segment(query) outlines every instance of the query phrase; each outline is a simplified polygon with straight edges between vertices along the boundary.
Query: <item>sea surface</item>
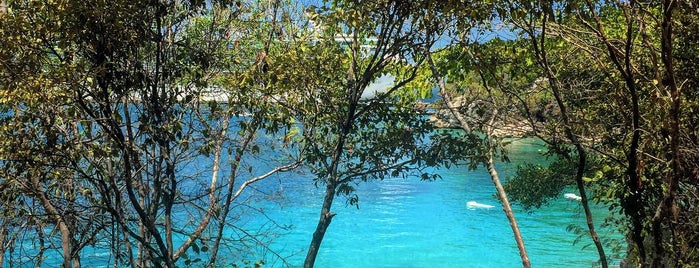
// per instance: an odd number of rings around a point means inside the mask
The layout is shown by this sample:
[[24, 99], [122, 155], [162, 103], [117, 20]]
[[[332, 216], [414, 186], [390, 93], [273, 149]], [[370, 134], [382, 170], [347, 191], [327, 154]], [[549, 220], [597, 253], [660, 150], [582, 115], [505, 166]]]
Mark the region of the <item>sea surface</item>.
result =
[[[408, 179], [398, 178], [358, 183], [356, 193], [359, 198], [359, 208], [348, 205], [344, 197], [337, 197], [332, 211], [336, 213], [322, 243], [316, 262], [317, 267], [521, 267], [521, 261], [510, 226], [498, 200], [494, 186], [485, 168], [469, 171], [464, 165], [437, 171], [443, 179], [435, 181], [421, 181], [416, 178]], [[585, 217], [578, 201], [563, 198], [563, 192], [560, 198], [530, 214], [515, 205], [514, 210], [533, 267], [594, 267], [599, 258], [589, 236], [580, 236], [571, 229], [586, 230]], [[286, 197], [282, 203], [265, 207], [266, 215], [279, 224], [293, 227], [272, 242], [271, 249], [264, 254], [268, 258], [265, 266], [282, 266], [281, 262], [275, 259], [271, 251], [286, 257], [286, 261], [293, 266], [301, 266], [318, 219], [323, 196], [323, 187], [314, 187], [310, 177], [301, 175], [287, 176], [278, 179], [280, 190]], [[541, 155], [542, 145], [534, 139], [513, 141], [509, 149], [511, 162], [497, 164], [502, 180], [515, 173], [517, 165], [526, 161], [543, 163], [547, 160]], [[623, 241], [620, 234], [612, 228], [601, 228], [600, 235], [605, 240]], [[598, 204], [594, 209], [597, 227], [611, 212]], [[468, 207], [468, 201], [495, 206], [489, 209]], [[607, 246], [607, 255], [612, 256], [611, 246]]]
[[[332, 211], [336, 213], [322, 243], [315, 267], [341, 268], [351, 267], [521, 267], [521, 260], [508, 221], [495, 196], [496, 192], [485, 168], [469, 171], [466, 166], [455, 166], [450, 169], [433, 170], [443, 178], [435, 181], [421, 181], [417, 178], [395, 178], [378, 181], [363, 182], [356, 185], [359, 207], [348, 205], [346, 197], [336, 197]], [[318, 219], [323, 198], [323, 185], [314, 185], [312, 176], [301, 172], [281, 174], [255, 185], [244, 198], [250, 202], [238, 207], [241, 216], [235, 219], [236, 228], [228, 228], [226, 236], [236, 241], [230, 244], [245, 244], [251, 251], [244, 252], [224, 249], [220, 256], [234, 263], [244, 267], [242, 260], [250, 260], [250, 267], [256, 261], [264, 261], [264, 267], [301, 267]], [[515, 205], [514, 209], [531, 262], [533, 267], [596, 267], [598, 256], [590, 238], [569, 230], [576, 229], [585, 230], [585, 218], [578, 201], [563, 198], [563, 192], [560, 197], [535, 212], [527, 213]], [[536, 139], [515, 140], [509, 147], [511, 163], [498, 163], [498, 171], [504, 180], [516, 171], [517, 165], [525, 162], [546, 163], [546, 159], [539, 152], [544, 148]], [[83, 267], [108, 267], [113, 258], [108, 251], [89, 248], [82, 253]], [[612, 228], [601, 228], [599, 232], [603, 240], [622, 241], [622, 236]], [[593, 208], [597, 227], [610, 213], [604, 206], [598, 205]], [[55, 252], [53, 258], [49, 257], [41, 267], [52, 267], [61, 263]], [[466, 205], [471, 200], [494, 208], [474, 208]], [[614, 255], [609, 245], [606, 250], [609, 256]], [[25, 240], [26, 247], [32, 247], [32, 241]], [[270, 236], [253, 236], [265, 232]], [[266, 196], [262, 200], [255, 196]]]

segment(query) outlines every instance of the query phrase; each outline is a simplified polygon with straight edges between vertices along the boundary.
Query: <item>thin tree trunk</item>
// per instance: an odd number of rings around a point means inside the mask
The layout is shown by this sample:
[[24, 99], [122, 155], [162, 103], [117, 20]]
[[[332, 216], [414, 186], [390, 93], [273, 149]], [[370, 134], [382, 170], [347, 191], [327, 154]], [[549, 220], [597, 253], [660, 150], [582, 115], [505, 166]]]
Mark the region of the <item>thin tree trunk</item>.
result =
[[172, 158], [169, 138], [165, 138], [165, 141], [161, 141], [160, 148], [160, 152], [164, 159], [166, 167], [165, 170], [165, 175], [168, 181], [167, 187], [169, 187], [168, 191], [164, 195], [162, 201], [165, 207], [164, 212], [164, 224], [165, 238], [167, 249], [166, 255], [167, 254], [174, 264], [177, 260], [174, 256], [173, 228], [172, 217], [172, 210], [175, 200], [177, 191], [177, 183], [174, 164]]
[[44, 235], [43, 231], [44, 227], [41, 223], [37, 223], [35, 227], [35, 231], [37, 232], [39, 248], [39, 251], [36, 256], [37, 256], [37, 262], [35, 263], [35, 267], [37, 268], [41, 268], [43, 260], [44, 260], [44, 254], [47, 249]]
[[6, 219], [2, 219], [2, 224], [0, 224], [0, 268], [2, 268], [4, 263], [4, 259], [6, 248], [7, 250], [6, 244], [6, 240], [8, 233], [6, 221]]
[[32, 186], [36, 191], [36, 196], [44, 209], [55, 223], [60, 232], [63, 261], [61, 266], [64, 268], [72, 268], [71, 258], [72, 254], [72, 234], [68, 226], [59, 212], [46, 195], [46, 192], [44, 188], [40, 183], [39, 178], [44, 177], [37, 174], [32, 175]]
[[564, 129], [566, 136], [575, 146], [578, 157], [578, 161], [575, 178], [577, 188], [580, 196], [586, 219], [586, 222], [590, 236], [597, 249], [601, 264], [603, 268], [608, 268], [608, 263], [604, 249], [595, 227], [593, 218], [586, 193], [584, 181], [583, 179], [586, 166], [587, 154], [581, 143], [570, 127], [570, 120], [568, 116], [566, 107], [563, 102], [557, 80], [553, 75], [550, 69], [546, 69], [554, 96], [558, 104], [561, 115], [564, 125]]
[[[235, 156], [230, 165], [231, 169], [229, 177], [227, 181], [226, 198], [220, 214], [218, 217], [219, 221], [217, 232], [212, 248], [209, 263], [209, 267], [213, 267], [215, 264], [215, 260], [218, 254], [219, 249], [223, 233], [226, 223], [227, 216], [230, 211], [230, 207], [233, 200], [233, 191], [238, 172], [239, 167], [242, 160], [243, 154], [248, 148], [257, 132], [260, 121], [256, 117], [253, 122], [247, 126], [252, 129], [250, 129], [242, 144], [239, 146]], [[217, 144], [217, 148], [219, 155], [221, 150], [220, 145], [222, 144]], [[223, 124], [227, 128], [228, 124], [227, 122]], [[225, 116], [226, 120], [229, 120], [228, 116]], [[220, 142], [222, 142], [223, 138], [222, 136], [221, 138]], [[225, 132], [220, 133], [223, 135]]]
[[583, 207], [586, 218], [586, 223], [591, 237], [596, 247], [598, 254], [600, 258], [600, 262], [603, 268], [608, 267], [608, 263], [604, 249], [600, 239], [596, 231], [592, 214], [589, 204], [589, 200], [586, 194], [584, 181], [583, 178], [585, 170], [586, 162], [587, 157], [586, 152], [579, 142], [575, 145], [578, 153], [578, 162], [575, 180], [581, 199], [581, 203]]
[[340, 160], [344, 147], [346, 137], [350, 131], [356, 109], [356, 102], [351, 103], [343, 129], [339, 136], [337, 145], [335, 149], [331, 164], [328, 178], [326, 182], [326, 187], [324, 200], [318, 222], [311, 241], [304, 264], [304, 268], [313, 268], [318, 252], [326, 231], [330, 224], [333, 218], [336, 214], [330, 211], [335, 195], [337, 186], [339, 181], [337, 177], [337, 173]]
[[[595, 22], [595, 26], [583, 21], [588, 28], [594, 31], [604, 44], [607, 49], [608, 54], [614, 65], [623, 78], [631, 99], [631, 106], [632, 128], [633, 132], [630, 146], [626, 156], [628, 164], [626, 171], [628, 177], [625, 182], [629, 195], [621, 200], [622, 206], [626, 215], [630, 217], [632, 225], [631, 237], [637, 249], [641, 264], [646, 263], [646, 251], [643, 232], [644, 228], [643, 222], [646, 217], [646, 213], [643, 209], [642, 199], [641, 201], [643, 191], [641, 179], [639, 172], [639, 149], [641, 138], [641, 132], [639, 100], [634, 72], [631, 66], [632, 43], [634, 38], [633, 33], [633, 27], [634, 23], [631, 18], [629, 8], [633, 9], [636, 3], [632, 1], [627, 5], [619, 6], [623, 9], [627, 27], [625, 39], [625, 46], [623, 51], [618, 48], [608, 37], [604, 31], [603, 23], [597, 12], [597, 8], [590, 0], [586, 0], [590, 12]], [[623, 66], [621, 61], [619, 55], [623, 56]]]
[[333, 218], [337, 214], [330, 211], [336, 192], [336, 188], [339, 184], [338, 169], [343, 152], [345, 148], [346, 139], [352, 130], [354, 123], [358, 104], [364, 89], [364, 87], [358, 84], [355, 69], [357, 65], [356, 61], [359, 57], [359, 47], [357, 39], [359, 37], [354, 33], [354, 39], [351, 43], [352, 60], [349, 68], [347, 90], [349, 100], [347, 113], [345, 115], [345, 120], [341, 127], [336, 146], [334, 149], [326, 182], [326, 187], [324, 200], [319, 217], [318, 223], [314, 232], [304, 263], [304, 268], [312, 268], [315, 263], [316, 257], [325, 234]]
[[[675, 264], [663, 263], [663, 259], [669, 262], [672, 259], [665, 256], [665, 250], [662, 245], [663, 241], [663, 235], [662, 224], [663, 220], [669, 220], [670, 224], [679, 217], [679, 209], [676, 209], [676, 204], [675, 195], [679, 187], [679, 181], [682, 175], [680, 162], [681, 158], [679, 147], [680, 131], [681, 98], [679, 89], [675, 78], [674, 71], [672, 40], [672, 13], [676, 3], [670, 0], [664, 0], [662, 3], [663, 17], [661, 25], [662, 29], [661, 34], [661, 57], [664, 67], [664, 84], [667, 88], [671, 99], [670, 116], [670, 148], [671, 153], [670, 164], [670, 170], [666, 176], [666, 184], [664, 197], [657, 207], [652, 222], [653, 235], [655, 246], [655, 250], [651, 266], [658, 267], [666, 265], [671, 266], [676, 266], [679, 260], [675, 258]], [[676, 235], [673, 230], [671, 241], [676, 241]]]
[[[507, 217], [514, 235], [514, 238], [517, 244], [520, 255], [522, 262], [523, 267], [531, 267], [530, 261], [528, 256], [522, 236], [505, 190], [500, 181], [499, 176], [496, 170], [493, 159], [493, 146], [491, 143], [489, 146], [487, 168], [493, 182], [498, 193], [499, 198], [503, 206], [503, 210]], [[488, 139], [490, 139], [490, 135], [488, 133]]]
[[596, 231], [592, 214], [589, 206], [589, 202], [587, 197], [583, 178], [586, 166], [587, 154], [582, 144], [571, 128], [571, 121], [561, 93], [562, 90], [561, 85], [557, 77], [554, 73], [549, 64], [546, 51], [543, 46], [546, 36], [547, 17], [545, 15], [542, 23], [540, 36], [542, 37], [539, 44], [535, 35], [529, 32], [537, 62], [543, 70], [548, 81], [558, 107], [560, 111], [560, 115], [563, 122], [564, 131], [566, 136], [575, 147], [578, 155], [578, 161], [575, 179], [586, 218], [586, 222], [590, 236], [597, 249], [601, 264], [603, 268], [608, 268], [607, 257], [600, 239]]
[[325, 196], [317, 226], [313, 234], [312, 240], [304, 263], [304, 268], [313, 268], [317, 255], [325, 234], [333, 218], [337, 214], [330, 212], [335, 195], [336, 183], [332, 183], [328, 182], [326, 186]]
[[[492, 140], [490, 131], [486, 131], [486, 137], [488, 140], [488, 159], [486, 165], [499, 197], [503, 205], [503, 210], [507, 217], [513, 232], [514, 237], [518, 247], [523, 267], [531, 267], [530, 261], [515, 217], [503, 186], [500, 182], [500, 180], [494, 164], [493, 157], [494, 154]], [[438, 80], [439, 92], [449, 110], [457, 119], [462, 129], [470, 134], [472, 131], [468, 122], [458, 109], [452, 105], [453, 100], [447, 91], [445, 84], [438, 69], [437, 69], [429, 51], [426, 51], [427, 60], [434, 77]], [[497, 112], [495, 109], [491, 118], [491, 126]]]
[[81, 262], [79, 254], [71, 257], [73, 268], [80, 268], [81, 266]]
[[[200, 237], [203, 232], [209, 225], [209, 223], [215, 211], [218, 199], [216, 196], [216, 188], [218, 185], [218, 177], [220, 169], [220, 158], [222, 151], [222, 146], [225, 139], [230, 120], [230, 116], [226, 113], [222, 119], [221, 129], [215, 137], [216, 140], [214, 152], [214, 157], [212, 167], [212, 173], [211, 182], [209, 188], [209, 207], [206, 212], [206, 214], [194, 231], [189, 235], [187, 239], [178, 249], [173, 255], [173, 259], [177, 261], [196, 239]], [[211, 260], [215, 259], [217, 253], [218, 245], [215, 243], [216, 250], [211, 252]], [[220, 233], [217, 239], [219, 239]]]
[[[117, 140], [125, 156], [124, 159], [124, 174], [123, 176], [126, 187], [126, 193], [131, 206], [134, 208], [138, 216], [140, 226], [141, 224], [145, 233], [143, 237], [144, 239], [151, 238], [155, 240], [157, 248], [160, 253], [166, 267], [170, 268], [174, 268], [174, 264], [172, 261], [171, 256], [167, 254], [168, 251], [164, 241], [154, 221], [147, 214], [140, 202], [144, 198], [138, 198], [134, 190], [136, 182], [132, 176], [133, 167], [131, 161], [132, 160], [130, 151], [126, 144], [125, 140], [117, 126], [112, 128], [118, 137]], [[153, 252], [146, 250], [150, 260], [154, 260]]]
[[350, 133], [354, 120], [354, 115], [356, 111], [359, 93], [357, 93], [358, 88], [353, 87], [350, 95], [351, 101], [342, 130], [339, 136], [330, 167], [330, 170], [326, 185], [324, 200], [317, 226], [314, 232], [304, 264], [304, 268], [313, 268], [318, 252], [326, 231], [332, 220], [336, 214], [330, 211], [339, 181], [337, 173], [340, 161], [344, 148], [347, 135]]
[[491, 102], [494, 106], [489, 120], [487, 129], [485, 130], [486, 138], [488, 142], [488, 155], [487, 168], [503, 206], [503, 210], [507, 217], [513, 232], [514, 238], [517, 244], [523, 267], [528, 268], [531, 266], [522, 236], [505, 190], [500, 181], [499, 176], [496, 170], [494, 162], [494, 149], [495, 145], [493, 141], [493, 136], [494, 124], [498, 114], [497, 106], [498, 106], [494, 97], [492, 91], [485, 81], [485, 77], [482, 72], [479, 72], [483, 81], [484, 86], [488, 91]]

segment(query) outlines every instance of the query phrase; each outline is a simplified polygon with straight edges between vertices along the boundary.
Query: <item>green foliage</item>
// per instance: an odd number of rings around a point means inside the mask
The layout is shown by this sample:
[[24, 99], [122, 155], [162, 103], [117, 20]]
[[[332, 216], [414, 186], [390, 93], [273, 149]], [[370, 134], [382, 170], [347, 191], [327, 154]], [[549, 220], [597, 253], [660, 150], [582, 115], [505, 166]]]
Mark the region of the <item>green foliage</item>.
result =
[[[467, 163], [471, 169], [486, 162], [489, 148], [506, 161], [502, 138], [435, 129], [426, 116], [429, 107], [418, 100], [432, 97], [435, 82], [425, 61], [425, 51], [434, 51], [435, 67], [445, 78], [448, 94], [460, 95], [458, 106], [475, 132], [493, 134], [493, 128], [524, 121], [546, 142], [557, 159], [547, 166], [523, 165], [505, 187], [513, 198], [529, 209], [541, 206], [571, 184], [577, 158], [568, 129], [589, 153], [584, 182], [597, 200], [624, 212], [627, 220], [609, 220], [630, 230], [637, 261], [675, 260], [676, 266], [698, 263], [696, 214], [699, 122], [697, 63], [696, 43], [699, 21], [695, 6], [688, 1], [647, 2], [507, 1], [329, 1], [320, 6], [296, 7], [291, 2], [219, 1], [9, 1], [0, 16], [0, 201], [4, 207], [0, 228], [32, 226], [11, 235], [31, 234], [62, 242], [63, 254], [78, 257], [83, 247], [103, 241], [125, 265], [128, 242], [147, 252], [157, 264], [173, 266], [179, 256], [167, 256], [174, 250], [160, 230], [196, 230], [194, 223], [169, 223], [173, 211], [191, 211], [202, 218], [220, 213], [226, 193], [218, 184], [208, 193], [184, 193], [183, 186], [194, 181], [198, 174], [183, 174], [195, 159], [211, 159], [225, 150], [231, 159], [281, 152], [283, 160], [302, 158], [319, 183], [329, 185], [355, 206], [360, 198], [353, 194], [356, 183], [368, 180], [414, 176], [426, 181], [439, 178], [425, 168]], [[394, 78], [394, 85], [370, 99], [362, 99], [365, 88], [386, 74]], [[214, 246], [197, 236], [183, 250], [198, 255]], [[494, 31], [500, 24], [513, 34], [506, 40], [491, 38], [475, 40], [476, 35]], [[236, 176], [255, 171], [242, 160], [230, 164]], [[191, 256], [180, 263], [193, 266], [200, 256]], [[122, 231], [117, 242], [99, 240]], [[560, 96], [551, 93], [554, 87], [561, 90]], [[560, 120], [564, 109], [568, 120]], [[214, 196], [211, 203], [203, 197]]]
[[[574, 239], [573, 244], [579, 246], [583, 250], [589, 250], [595, 246], [592, 243], [588, 238], [589, 234], [589, 230], [585, 227], [575, 224], [571, 224], [565, 227], [566, 231], [576, 236], [575, 241]], [[614, 238], [611, 236], [601, 236], [602, 243], [609, 251], [611, 255], [609, 256], [615, 259], [620, 259], [624, 258], [625, 252], [625, 241]], [[602, 225], [604, 231], [604, 225]]]
[[567, 160], [562, 159], [558, 159], [545, 166], [527, 163], [518, 167], [515, 176], [507, 180], [504, 186], [508, 194], [512, 201], [521, 204], [525, 210], [531, 211], [547, 204], [552, 199], [556, 199], [560, 198], [562, 192], [567, 188], [576, 184], [573, 177], [575, 173], [576, 165]]
[[[8, 1], [8, 13], [0, 13], [0, 59], [3, 63], [0, 69], [0, 178], [2, 203], [17, 208], [17, 213], [3, 213], [2, 231], [11, 226], [26, 226], [31, 228], [11, 228], [19, 235], [40, 236], [62, 247], [66, 262], [78, 261], [83, 247], [95, 244], [113, 252], [117, 264], [124, 265], [135, 258], [135, 247], [145, 255], [137, 266], [155, 265], [172, 267], [180, 258], [185, 265], [198, 263], [211, 244], [200, 233], [214, 229], [211, 218], [233, 192], [223, 192], [220, 181], [213, 179], [211, 189], [200, 189], [202, 174], [217, 173], [219, 163], [212, 163], [212, 171], [192, 167], [194, 161], [214, 162], [213, 157], [221, 154], [221, 144], [226, 143], [230, 154], [257, 154], [283, 138], [269, 139], [255, 135], [261, 127], [268, 134], [286, 133], [291, 123], [287, 110], [268, 98], [280, 94], [264, 87], [259, 51], [263, 45], [272, 41], [268, 37], [272, 27], [251, 27], [256, 20], [262, 25], [281, 25], [267, 20], [267, 13], [258, 8], [254, 2], [202, 1], [110, 1]], [[189, 232], [191, 244], [170, 243], [172, 232]], [[183, 211], [199, 221], [173, 221], [173, 214]], [[215, 219], [222, 226], [229, 224], [231, 218], [221, 216]], [[251, 141], [239, 146], [239, 136], [252, 136]], [[250, 169], [230, 176], [253, 176]], [[237, 115], [236, 126], [228, 123]], [[28, 213], [47, 216], [28, 217]]]
[[[467, 137], [435, 130], [433, 124], [423, 115], [426, 111], [409, 107], [397, 106], [392, 104], [376, 105], [373, 110], [362, 115], [357, 120], [356, 135], [347, 140], [348, 149], [344, 156], [343, 162], [347, 163], [345, 170], [340, 171], [341, 182], [359, 179], [365, 181], [369, 179], [383, 179], [387, 176], [394, 177], [402, 176], [404, 177], [414, 171], [418, 171], [417, 175], [424, 179], [431, 179], [433, 175], [424, 175], [420, 171], [427, 167], [456, 164], [461, 158], [475, 154], [469, 150], [475, 146], [466, 146], [466, 142], [474, 143]], [[369, 173], [365, 170], [374, 171]], [[388, 169], [384, 167], [393, 167]]]
[[[353, 191], [353, 180], [383, 179], [387, 176], [400, 176], [413, 175], [429, 179], [434, 178], [433, 174], [428, 175], [418, 171], [430, 166], [455, 163], [458, 156], [447, 151], [456, 149], [457, 145], [445, 141], [454, 137], [446, 137], [435, 130], [424, 115], [427, 107], [418, 103], [419, 97], [427, 97], [432, 89], [424, 83], [417, 86], [413, 84], [419, 62], [408, 62], [404, 59], [417, 61], [420, 50], [417, 41], [425, 36], [408, 22], [421, 20], [418, 7], [400, 3], [336, 1], [324, 6], [307, 9], [315, 24], [322, 26], [322, 32], [316, 32], [314, 40], [298, 43], [270, 65], [270, 75], [276, 86], [301, 98], [295, 108], [295, 119], [303, 125], [301, 134], [308, 149], [305, 158], [320, 183], [330, 180], [329, 176], [338, 176], [338, 194], [350, 195]], [[372, 99], [359, 99], [365, 87], [384, 74], [391, 74], [394, 78], [396, 86]], [[338, 153], [342, 164], [334, 175], [329, 167]], [[342, 143], [342, 151], [338, 152], [338, 143]], [[346, 129], [345, 123], [349, 116], [350, 122]], [[370, 49], [359, 46], [368, 45]]]
[[231, 264], [230, 267], [237, 268], [257, 268], [264, 267], [265, 263], [264, 261], [252, 261], [247, 260], [240, 262]]
[[[648, 266], [667, 265], [674, 266], [694, 263], [693, 257], [679, 257], [691, 246], [674, 244], [681, 235], [664, 232], [671, 225], [694, 226], [685, 222], [679, 223], [675, 217], [685, 214], [686, 205], [695, 199], [679, 192], [696, 192], [689, 170], [697, 170], [690, 160], [677, 165], [677, 157], [694, 159], [696, 143], [689, 140], [697, 126], [688, 112], [693, 111], [696, 101], [694, 94], [678, 94], [679, 89], [697, 79], [685, 76], [696, 69], [686, 64], [694, 61], [696, 53], [685, 49], [696, 27], [697, 14], [686, 1], [672, 2], [624, 3], [602, 2], [519, 2], [497, 3], [494, 11], [518, 33], [516, 40], [500, 42], [518, 44], [513, 50], [501, 45], [489, 49], [493, 55], [502, 55], [497, 73], [508, 74], [507, 70], [530, 66], [531, 70], [517, 73], [513, 77], [501, 76], [505, 81], [514, 80], [506, 89], [518, 99], [521, 111], [530, 118], [537, 118], [536, 133], [551, 144], [551, 152], [564, 158], [574, 159], [570, 137], [566, 137], [564, 129], [570, 129], [590, 154], [589, 173], [584, 177], [586, 185], [595, 193], [595, 198], [610, 206], [612, 212], [621, 207], [628, 221], [614, 221], [628, 233], [631, 242], [629, 260]], [[522, 80], [534, 82], [544, 76], [546, 86], [560, 88], [560, 96], [535, 95], [531, 101], [527, 99], [538, 84], [515, 82], [520, 77], [527, 77], [527, 73], [535, 75]], [[548, 172], [531, 167], [525, 172], [534, 185], [542, 185], [541, 189], [555, 190], [561, 186], [547, 188], [538, 178], [551, 176]], [[546, 108], [552, 104], [566, 109], [568, 123], [557, 120], [564, 111]], [[688, 198], [671, 206], [666, 201], [674, 196]], [[675, 87], [671, 81], [678, 77], [684, 77], [684, 86]], [[687, 187], [672, 187], [674, 181]], [[523, 187], [529, 186], [523, 181], [517, 183]], [[683, 144], [673, 148], [673, 141]], [[677, 263], [669, 264], [668, 259], [675, 259]], [[541, 204], [537, 198], [531, 205]], [[666, 215], [661, 211], [676, 211]], [[514, 56], [510, 51], [517, 52], [520, 56]]]

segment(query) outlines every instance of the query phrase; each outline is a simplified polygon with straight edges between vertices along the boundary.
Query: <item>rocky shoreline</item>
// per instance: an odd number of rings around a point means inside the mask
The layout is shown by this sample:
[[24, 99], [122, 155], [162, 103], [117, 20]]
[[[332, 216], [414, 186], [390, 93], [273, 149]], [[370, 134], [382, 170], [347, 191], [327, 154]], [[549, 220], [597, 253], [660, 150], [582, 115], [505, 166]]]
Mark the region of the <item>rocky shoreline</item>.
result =
[[[530, 123], [524, 119], [519, 120], [503, 121], [496, 122], [495, 128], [492, 133], [494, 136], [506, 138], [520, 138], [529, 137], [534, 135], [534, 131]], [[445, 129], [461, 129], [460, 123], [458, 121], [447, 108], [439, 108], [435, 113], [430, 116], [430, 122], [438, 128]]]

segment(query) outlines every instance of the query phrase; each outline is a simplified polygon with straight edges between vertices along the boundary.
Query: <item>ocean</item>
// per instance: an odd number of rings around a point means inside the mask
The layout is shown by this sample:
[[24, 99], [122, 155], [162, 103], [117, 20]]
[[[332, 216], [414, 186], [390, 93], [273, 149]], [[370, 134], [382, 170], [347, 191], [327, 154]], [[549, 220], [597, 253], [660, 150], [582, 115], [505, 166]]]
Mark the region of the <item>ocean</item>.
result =
[[[316, 262], [317, 267], [521, 267], [521, 261], [510, 226], [497, 198], [494, 186], [485, 168], [469, 171], [466, 166], [435, 170], [442, 176], [441, 180], [425, 181], [397, 178], [359, 183], [356, 187], [360, 208], [346, 204], [344, 196], [336, 198], [332, 211], [336, 213], [322, 243]], [[591, 239], [586, 235], [575, 242], [579, 235], [571, 230], [586, 230], [585, 217], [578, 201], [564, 198], [561, 192], [561, 198], [554, 200], [548, 205], [528, 214], [515, 204], [514, 208], [532, 267], [594, 267], [599, 258]], [[285, 193], [284, 201], [280, 204], [265, 206], [266, 215], [278, 224], [292, 227], [273, 241], [270, 250], [261, 250], [266, 259], [266, 266], [280, 267], [283, 263], [273, 257], [272, 250], [284, 257], [291, 266], [301, 266], [320, 212], [324, 187], [315, 187], [311, 177], [300, 175], [290, 176], [286, 174], [277, 179], [281, 192]], [[501, 181], [513, 175], [518, 165], [528, 160], [543, 163], [547, 161], [539, 152], [544, 148], [536, 139], [524, 139], [512, 142], [509, 154], [511, 162], [498, 164]], [[623, 241], [622, 236], [612, 228], [600, 228], [599, 233], [603, 240]], [[593, 208], [597, 227], [610, 213], [608, 209], [597, 204]], [[494, 208], [474, 208], [466, 205], [471, 200]], [[610, 245], [606, 250], [610, 260], [613, 254]], [[570, 193], [577, 193], [573, 188]]]
[[[521, 260], [508, 221], [495, 195], [496, 191], [485, 168], [469, 171], [466, 166], [454, 166], [450, 168], [434, 170], [443, 178], [435, 181], [421, 181], [417, 178], [397, 178], [357, 183], [355, 192], [359, 198], [359, 207], [348, 205], [346, 197], [336, 197], [332, 211], [336, 213], [322, 243], [315, 267], [341, 268], [363, 267], [521, 267]], [[248, 202], [237, 204], [233, 221], [236, 227], [227, 229], [225, 234], [232, 248], [222, 247], [220, 266], [254, 267], [253, 262], [264, 262], [263, 267], [301, 267], [317, 221], [322, 203], [324, 186], [314, 184], [312, 175], [301, 172], [282, 173], [255, 185], [240, 199]], [[599, 258], [590, 238], [586, 235], [585, 217], [578, 201], [564, 198], [563, 194], [550, 204], [528, 214], [515, 204], [514, 209], [531, 262], [533, 267], [594, 267]], [[539, 153], [544, 147], [535, 139], [514, 140], [509, 149], [510, 163], [497, 163], [502, 181], [513, 175], [518, 165], [528, 161], [544, 163], [548, 160]], [[113, 258], [108, 251], [96, 248], [86, 248], [81, 256], [83, 267], [113, 267]], [[604, 218], [610, 215], [608, 208], [595, 204], [593, 210], [601, 238], [606, 241], [623, 241], [623, 236], [612, 228], [599, 228]], [[42, 267], [57, 267], [60, 263], [59, 252], [49, 251]], [[618, 264], [619, 257], [613, 258], [612, 244], [606, 248], [609, 259]], [[468, 201], [493, 206], [489, 208], [476, 208], [468, 206]], [[31, 238], [21, 242], [28, 251], [35, 247]], [[233, 249], [243, 244], [249, 250], [241, 251]], [[581, 237], [574, 229], [583, 230]], [[190, 254], [191, 259], [198, 258], [196, 254]], [[568, 193], [577, 193], [573, 188]], [[260, 237], [254, 234], [268, 234]], [[201, 262], [193, 265], [203, 266]]]

